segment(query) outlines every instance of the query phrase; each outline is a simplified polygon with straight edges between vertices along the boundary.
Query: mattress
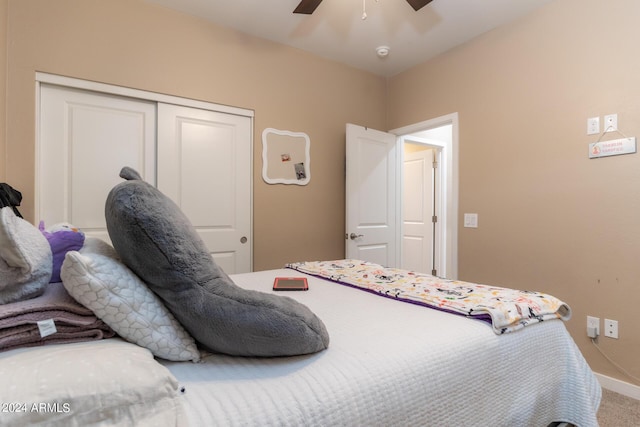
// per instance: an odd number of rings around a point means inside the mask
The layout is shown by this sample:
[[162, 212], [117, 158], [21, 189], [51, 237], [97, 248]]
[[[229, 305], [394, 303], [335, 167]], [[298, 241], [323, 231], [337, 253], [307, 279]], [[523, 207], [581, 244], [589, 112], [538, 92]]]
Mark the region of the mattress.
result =
[[[600, 386], [561, 320], [544, 321], [510, 334], [496, 335], [488, 323], [382, 297], [311, 276], [307, 276], [310, 290], [284, 294], [305, 304], [324, 321], [331, 338], [328, 350], [312, 355], [281, 358], [243, 358], [209, 354], [199, 363], [162, 361], [185, 390], [181, 397], [189, 426], [378, 426], [401, 425], [437, 426], [452, 425], [483, 426], [546, 426], [553, 422], [568, 422], [580, 427], [597, 426], [596, 414], [601, 395]], [[280, 276], [305, 276], [300, 272], [284, 269], [230, 276], [239, 286], [271, 293], [274, 278]]]

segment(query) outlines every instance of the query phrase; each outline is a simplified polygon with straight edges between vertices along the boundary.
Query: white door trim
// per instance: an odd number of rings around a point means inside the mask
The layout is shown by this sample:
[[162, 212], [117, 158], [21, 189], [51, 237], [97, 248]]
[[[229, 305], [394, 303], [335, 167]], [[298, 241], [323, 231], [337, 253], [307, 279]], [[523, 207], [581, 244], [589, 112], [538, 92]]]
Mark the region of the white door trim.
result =
[[36, 72], [36, 84], [42, 83], [46, 83], [74, 88], [123, 96], [145, 100], [209, 110], [242, 116], [250, 117], [254, 117], [254, 111], [252, 110], [191, 99], [125, 87], [85, 80], [41, 72]]
[[[446, 204], [442, 207], [444, 214], [443, 238], [444, 250], [443, 271], [438, 274], [449, 279], [456, 279], [458, 272], [458, 203], [459, 181], [459, 123], [458, 112], [446, 115], [388, 131], [398, 136], [397, 142], [398, 148], [402, 154], [401, 147], [405, 136], [446, 125], [452, 125], [452, 141], [450, 147], [444, 146], [442, 162], [446, 167], [446, 175], [443, 184], [446, 195]], [[398, 211], [396, 217], [401, 221], [402, 216], [400, 211], [401, 207], [402, 183], [402, 177], [398, 175], [396, 193], [398, 198], [397, 207]], [[403, 156], [401, 154], [398, 158], [399, 163], [398, 174], [402, 171]], [[401, 240], [401, 233], [397, 232], [397, 238]], [[401, 224], [398, 224], [398, 230], [401, 230]]]
[[[402, 269], [418, 271], [437, 275], [440, 270], [439, 249], [442, 244], [439, 238], [442, 221], [433, 221], [433, 216], [440, 217], [439, 205], [441, 197], [438, 193], [440, 167], [434, 171], [433, 164], [439, 163], [440, 151], [439, 147], [423, 144], [424, 150], [406, 152], [406, 143], [415, 139], [403, 138], [405, 143], [401, 155], [403, 155], [402, 198], [402, 244], [399, 264]], [[409, 205], [412, 209], [412, 216], [407, 218], [408, 213], [406, 209]], [[414, 174], [412, 179], [406, 174], [411, 170]], [[415, 190], [418, 185], [419, 191], [407, 192], [411, 189]], [[411, 243], [413, 250], [406, 250]], [[420, 173], [416, 176], [416, 165]], [[414, 257], [419, 253], [418, 259]], [[420, 201], [420, 205], [415, 204]]]

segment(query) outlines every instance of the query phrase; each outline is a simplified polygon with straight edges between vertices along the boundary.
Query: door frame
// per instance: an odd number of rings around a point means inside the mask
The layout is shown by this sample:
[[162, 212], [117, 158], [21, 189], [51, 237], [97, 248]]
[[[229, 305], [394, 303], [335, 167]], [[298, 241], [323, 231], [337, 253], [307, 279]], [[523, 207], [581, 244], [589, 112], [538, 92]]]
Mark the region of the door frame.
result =
[[[140, 99], [150, 101], [173, 104], [231, 114], [253, 118], [255, 114], [253, 110], [236, 107], [181, 97], [114, 85], [41, 72], [36, 72], [35, 79], [37, 89], [41, 83], [45, 83], [73, 88], [105, 93], [108, 94]], [[36, 97], [40, 91], [36, 90]]]
[[459, 168], [459, 121], [458, 112], [445, 115], [388, 131], [397, 136], [397, 149], [399, 150], [396, 186], [397, 186], [396, 197], [397, 220], [396, 247], [401, 248], [402, 230], [402, 187], [403, 183], [402, 166], [404, 160], [403, 147], [405, 138], [411, 141], [411, 135], [447, 125], [452, 125], [452, 143], [443, 143], [442, 147], [439, 174], [441, 186], [441, 199], [440, 209], [442, 222], [440, 246], [438, 251], [441, 262], [441, 270], [438, 274], [449, 279], [457, 279], [458, 269], [458, 216]]
[[[431, 191], [431, 196], [429, 202], [429, 206], [424, 210], [430, 214], [425, 216], [425, 222], [423, 225], [431, 229], [431, 238], [428, 243], [429, 243], [431, 255], [428, 261], [431, 265], [431, 268], [418, 270], [436, 275], [442, 270], [440, 267], [440, 256], [439, 249], [442, 245], [441, 238], [442, 233], [441, 230], [443, 223], [440, 219], [441, 215], [440, 202], [443, 198], [441, 194], [441, 167], [440, 169], [442, 145], [435, 145], [434, 141], [412, 136], [402, 137], [402, 146], [403, 165], [401, 189], [402, 193], [402, 210], [406, 204], [406, 191], [409, 181], [405, 173], [406, 167], [407, 156], [418, 155], [424, 155], [425, 152], [431, 152], [432, 163], [426, 166], [424, 172], [428, 172], [431, 176], [431, 184], [429, 190], [425, 188], [424, 191]], [[406, 239], [406, 226], [404, 217], [406, 212], [403, 209], [400, 234], [401, 234], [402, 244], [399, 263], [402, 269], [406, 269], [405, 262], [404, 240]], [[415, 146], [419, 145], [423, 149], [407, 153], [406, 149], [408, 144]], [[433, 216], [438, 217], [438, 221], [433, 222]], [[434, 172], [433, 163], [438, 165]]]

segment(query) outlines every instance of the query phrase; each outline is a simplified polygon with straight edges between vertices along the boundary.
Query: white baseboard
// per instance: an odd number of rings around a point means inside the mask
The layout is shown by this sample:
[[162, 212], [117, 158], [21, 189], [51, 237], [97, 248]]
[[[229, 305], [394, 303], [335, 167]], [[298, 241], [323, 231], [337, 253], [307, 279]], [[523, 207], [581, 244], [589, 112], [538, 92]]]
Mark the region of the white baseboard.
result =
[[640, 387], [611, 377], [606, 376], [601, 374], [595, 373], [595, 377], [596, 376], [601, 386], [606, 389], [635, 399], [640, 401]]

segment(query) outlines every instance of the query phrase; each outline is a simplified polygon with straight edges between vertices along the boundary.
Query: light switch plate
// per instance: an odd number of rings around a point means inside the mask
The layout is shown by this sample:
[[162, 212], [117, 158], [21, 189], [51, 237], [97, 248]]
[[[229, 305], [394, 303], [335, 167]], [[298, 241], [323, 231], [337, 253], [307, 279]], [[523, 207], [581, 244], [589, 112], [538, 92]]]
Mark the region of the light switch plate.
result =
[[592, 117], [587, 120], [587, 135], [591, 135], [600, 133], [600, 118], [598, 117]]
[[474, 213], [465, 213], [464, 216], [464, 227], [469, 228], [477, 228], [478, 226], [478, 214]]

